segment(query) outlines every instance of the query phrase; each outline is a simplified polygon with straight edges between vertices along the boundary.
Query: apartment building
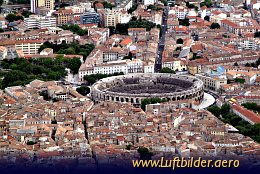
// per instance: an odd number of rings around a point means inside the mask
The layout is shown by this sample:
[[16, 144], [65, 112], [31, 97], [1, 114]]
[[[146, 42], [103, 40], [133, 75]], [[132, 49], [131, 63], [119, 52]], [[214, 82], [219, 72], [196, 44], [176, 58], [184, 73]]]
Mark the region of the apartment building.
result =
[[117, 9], [126, 11], [130, 9], [133, 5], [133, 0], [124, 0], [120, 2], [119, 0], [117, 3]]
[[113, 47], [115, 48], [103, 48], [101, 49], [103, 53], [103, 62], [107, 62], [119, 60], [123, 59], [123, 57], [128, 55], [128, 49], [119, 48]]
[[25, 27], [29, 29], [34, 28], [41, 28], [56, 27], [56, 18], [47, 16], [45, 16], [32, 15], [28, 18], [26, 18], [25, 17], [24, 22]]
[[95, 74], [99, 73], [104, 74], [110, 74], [123, 72], [124, 74], [133, 73], [142, 73], [143, 71], [143, 61], [139, 60], [141, 59], [136, 59], [134, 60], [123, 60], [113, 61], [105, 63], [100, 64], [95, 66], [89, 67], [83, 64], [80, 69], [79, 72], [79, 77], [80, 81], [84, 81], [84, 76], [87, 75]]
[[156, 3], [158, 1], [156, 0], [145, 0], [143, 1], [144, 5], [152, 5]]
[[258, 38], [253, 38], [247, 37], [249, 38], [246, 38], [234, 39], [229, 42], [235, 45], [236, 45], [238, 50], [254, 50], [252, 51], [259, 50], [260, 48], [260, 39]]
[[260, 27], [256, 20], [250, 19], [245, 19], [241, 18], [243, 19], [227, 19], [221, 20], [221, 26], [223, 27], [230, 32], [238, 35], [242, 35], [246, 33], [254, 33], [260, 30]]
[[57, 25], [69, 24], [74, 23], [74, 19], [73, 12], [71, 9], [62, 9], [60, 10], [55, 13], [54, 14], [55, 18], [56, 16]]
[[31, 0], [30, 3], [31, 7], [31, 11], [32, 13], [36, 13], [37, 9], [38, 8], [43, 7], [49, 10], [53, 10], [54, 8], [54, 6], [55, 0]]
[[80, 17], [80, 24], [96, 24], [100, 23], [101, 19], [100, 21], [100, 14], [99, 14], [95, 12], [89, 12], [82, 14]]
[[1, 42], [0, 41], [0, 46], [3, 46], [7, 48], [7, 49], [11, 48], [16, 50], [17, 51], [21, 50], [22, 51], [24, 55], [38, 54], [38, 50], [40, 47], [44, 42], [43, 40], [36, 39], [33, 39], [29, 40], [9, 40]]
[[45, 2], [44, 7], [50, 10], [53, 10], [54, 8], [54, 6], [55, 0], [45, 0]]
[[175, 58], [171, 59], [167, 59], [162, 61], [162, 67], [165, 68], [170, 68], [171, 70], [178, 71], [185, 71], [187, 70], [187, 66], [184, 60], [178, 59], [179, 58]]
[[81, 14], [86, 12], [90, 10], [91, 8], [92, 10], [91, 6], [91, 2], [84, 2], [86, 3], [81, 3], [76, 5], [70, 6], [65, 7], [65, 9], [70, 9], [72, 10], [74, 14]]
[[112, 26], [116, 27], [117, 24], [120, 23], [121, 17], [121, 12], [117, 10], [112, 9], [112, 10], [107, 9], [104, 14], [104, 23], [105, 27]]
[[227, 84], [227, 78], [220, 76], [222, 77], [218, 76], [210, 76], [206, 74], [196, 74], [195, 76], [199, 79], [203, 81], [204, 85], [204, 87], [211, 90], [218, 91], [220, 89], [221, 85]]
[[173, 6], [175, 7], [171, 7], [169, 13], [170, 14], [174, 14], [178, 17], [177, 18], [181, 19], [185, 19], [189, 12], [189, 9], [183, 6]]

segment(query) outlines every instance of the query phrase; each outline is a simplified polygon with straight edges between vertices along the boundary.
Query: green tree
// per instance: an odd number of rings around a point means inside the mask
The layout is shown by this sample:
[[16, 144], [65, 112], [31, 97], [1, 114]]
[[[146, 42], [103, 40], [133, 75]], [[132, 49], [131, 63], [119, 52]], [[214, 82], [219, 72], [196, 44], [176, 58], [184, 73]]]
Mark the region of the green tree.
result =
[[15, 21], [16, 17], [16, 15], [12, 13], [11, 13], [7, 15], [5, 19], [9, 22], [11, 22]]
[[167, 67], [165, 67], [161, 69], [160, 73], [171, 73], [175, 74], [175, 71]]
[[179, 23], [179, 25], [184, 26], [189, 26], [190, 25], [189, 20], [190, 19], [186, 18], [184, 19], [178, 19]]
[[251, 102], [248, 102], [244, 103], [241, 105], [248, 109], [254, 111], [259, 111], [259, 107], [258, 107], [257, 103]]
[[156, 26], [156, 24], [152, 22], [145, 20], [141, 20], [143, 19], [134, 21], [132, 20], [128, 23], [129, 27], [130, 28], [146, 28], [147, 31], [149, 31]]
[[138, 6], [139, 5], [134, 4], [128, 11], [129, 15], [130, 14], [136, 10]]
[[186, 2], [186, 6], [191, 9], [196, 7], [194, 6], [196, 5], [191, 4], [188, 2]]
[[212, 4], [212, 0], [206, 0], [200, 3], [200, 7], [207, 6], [208, 8], [212, 6], [213, 2]]
[[9, 22], [13, 22], [19, 20], [24, 20], [23, 16], [19, 16], [12, 13], [11, 13], [7, 15], [5, 19]]
[[141, 104], [141, 108], [145, 111], [146, 105], [151, 104], [153, 104], [167, 102], [167, 100], [165, 99], [161, 99], [157, 97], [153, 97], [155, 98], [147, 98], [143, 100], [142, 100]]
[[224, 115], [230, 112], [230, 105], [228, 104], [223, 104], [221, 108], [221, 114]]
[[257, 31], [254, 35], [255, 38], [259, 38], [260, 36], [260, 31]]
[[18, 70], [12, 70], [8, 72], [5, 76], [2, 83], [3, 83], [3, 87], [5, 88], [11, 85], [13, 85], [14, 82], [19, 81], [21, 82], [24, 81], [28, 80], [27, 75], [26, 73]]
[[159, 0], [165, 5], [163, 6], [167, 6], [168, 5], [168, 1], [166, 0]]
[[36, 144], [36, 143], [32, 141], [28, 141], [27, 144], [28, 145], [32, 145]]
[[111, 8], [116, 7], [110, 3], [109, 3], [105, 1], [105, 2], [102, 3], [104, 7], [104, 8], [113, 9]]
[[137, 150], [140, 155], [140, 159], [151, 159], [151, 158], [153, 155], [153, 153], [149, 151], [149, 149], [145, 147], [139, 147], [138, 150]]
[[68, 68], [75, 74], [77, 74], [81, 65], [81, 62], [79, 58], [71, 58], [73, 59], [69, 59]]
[[85, 35], [89, 32], [86, 30], [84, 30], [80, 28], [77, 24], [72, 24], [70, 25], [62, 25], [61, 28], [65, 30], [70, 30], [72, 32], [81, 36]]
[[243, 84], [245, 83], [245, 79], [241, 78], [235, 78], [235, 82]]
[[1, 27], [0, 29], [0, 33], [4, 32], [4, 31]]
[[221, 109], [218, 107], [214, 105], [214, 106], [209, 107], [208, 110], [209, 111], [214, 115], [219, 118], [221, 113]]
[[210, 17], [209, 16], [205, 16], [204, 19], [204, 20], [209, 21], [210, 19]]
[[183, 44], [183, 39], [179, 38], [180, 39], [177, 39], [176, 43], [179, 44]]
[[90, 93], [90, 88], [86, 86], [82, 86], [76, 89], [76, 91], [82, 95], [85, 96]]
[[220, 27], [221, 26], [217, 23], [212, 23], [210, 27], [212, 29], [219, 29]]

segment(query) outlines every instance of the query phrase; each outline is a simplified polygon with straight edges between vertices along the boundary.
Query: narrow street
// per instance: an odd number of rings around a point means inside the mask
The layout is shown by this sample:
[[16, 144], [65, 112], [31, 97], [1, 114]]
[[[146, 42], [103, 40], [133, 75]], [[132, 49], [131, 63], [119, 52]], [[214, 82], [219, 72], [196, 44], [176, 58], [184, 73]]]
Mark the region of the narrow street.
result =
[[164, 49], [165, 43], [165, 36], [167, 29], [167, 23], [169, 7], [170, 6], [166, 6], [164, 9], [164, 11], [162, 19], [162, 35], [161, 33], [160, 39], [158, 45], [157, 56], [155, 64], [155, 72], [160, 72], [162, 68], [162, 54]]

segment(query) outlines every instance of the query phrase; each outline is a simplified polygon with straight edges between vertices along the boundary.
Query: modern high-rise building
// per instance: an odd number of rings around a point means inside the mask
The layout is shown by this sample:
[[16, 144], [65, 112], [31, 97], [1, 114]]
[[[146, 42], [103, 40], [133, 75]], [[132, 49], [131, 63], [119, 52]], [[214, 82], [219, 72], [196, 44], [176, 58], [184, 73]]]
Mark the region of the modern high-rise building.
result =
[[54, 8], [54, 6], [55, 0], [45, 0], [45, 6], [44, 4], [45, 8], [46, 8], [50, 10], [53, 10]]
[[104, 24], [107, 28], [107, 26], [112, 26], [116, 27], [116, 26], [120, 21], [121, 17], [121, 13], [117, 10], [111, 9], [113, 10], [108, 9], [110, 10], [107, 9], [104, 14]]
[[36, 12], [37, 4], [38, 0], [30, 0], [30, 2], [31, 12], [34, 13]]
[[86, 13], [81, 15], [80, 18], [80, 23], [83, 24], [96, 24], [100, 23], [100, 15], [98, 13], [94, 12], [88, 12]]

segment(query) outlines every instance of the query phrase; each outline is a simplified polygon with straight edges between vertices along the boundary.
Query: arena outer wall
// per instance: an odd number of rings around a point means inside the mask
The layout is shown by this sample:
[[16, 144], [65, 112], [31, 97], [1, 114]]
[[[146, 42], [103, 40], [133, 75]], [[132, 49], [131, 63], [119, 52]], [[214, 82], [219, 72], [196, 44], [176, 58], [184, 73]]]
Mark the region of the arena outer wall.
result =
[[[179, 75], [163, 73], [146, 74], [142, 73], [135, 74], [130, 74], [119, 76], [115, 76], [102, 79], [92, 85], [91, 90], [91, 96], [94, 102], [97, 103], [102, 101], [127, 102], [137, 105], [141, 104], [142, 100], [148, 98], [154, 98], [154, 97], [168, 100], [169, 101], [179, 101], [189, 99], [193, 99], [200, 102], [203, 98], [204, 94], [204, 87], [203, 82], [195, 77], [184, 75]], [[192, 81], [192, 86], [187, 89], [180, 91], [176, 92], [160, 93], [143, 93], [133, 94], [125, 92], [118, 92], [110, 91], [110, 88], [121, 85], [123, 87], [124, 84], [123, 79], [132, 79], [130, 78], [138, 79], [143, 84], [147, 83], [151, 83], [151, 81], [158, 81], [158, 79], [165, 78], [171, 79], [173, 81], [183, 80], [183, 82], [187, 81], [188, 83]]]

